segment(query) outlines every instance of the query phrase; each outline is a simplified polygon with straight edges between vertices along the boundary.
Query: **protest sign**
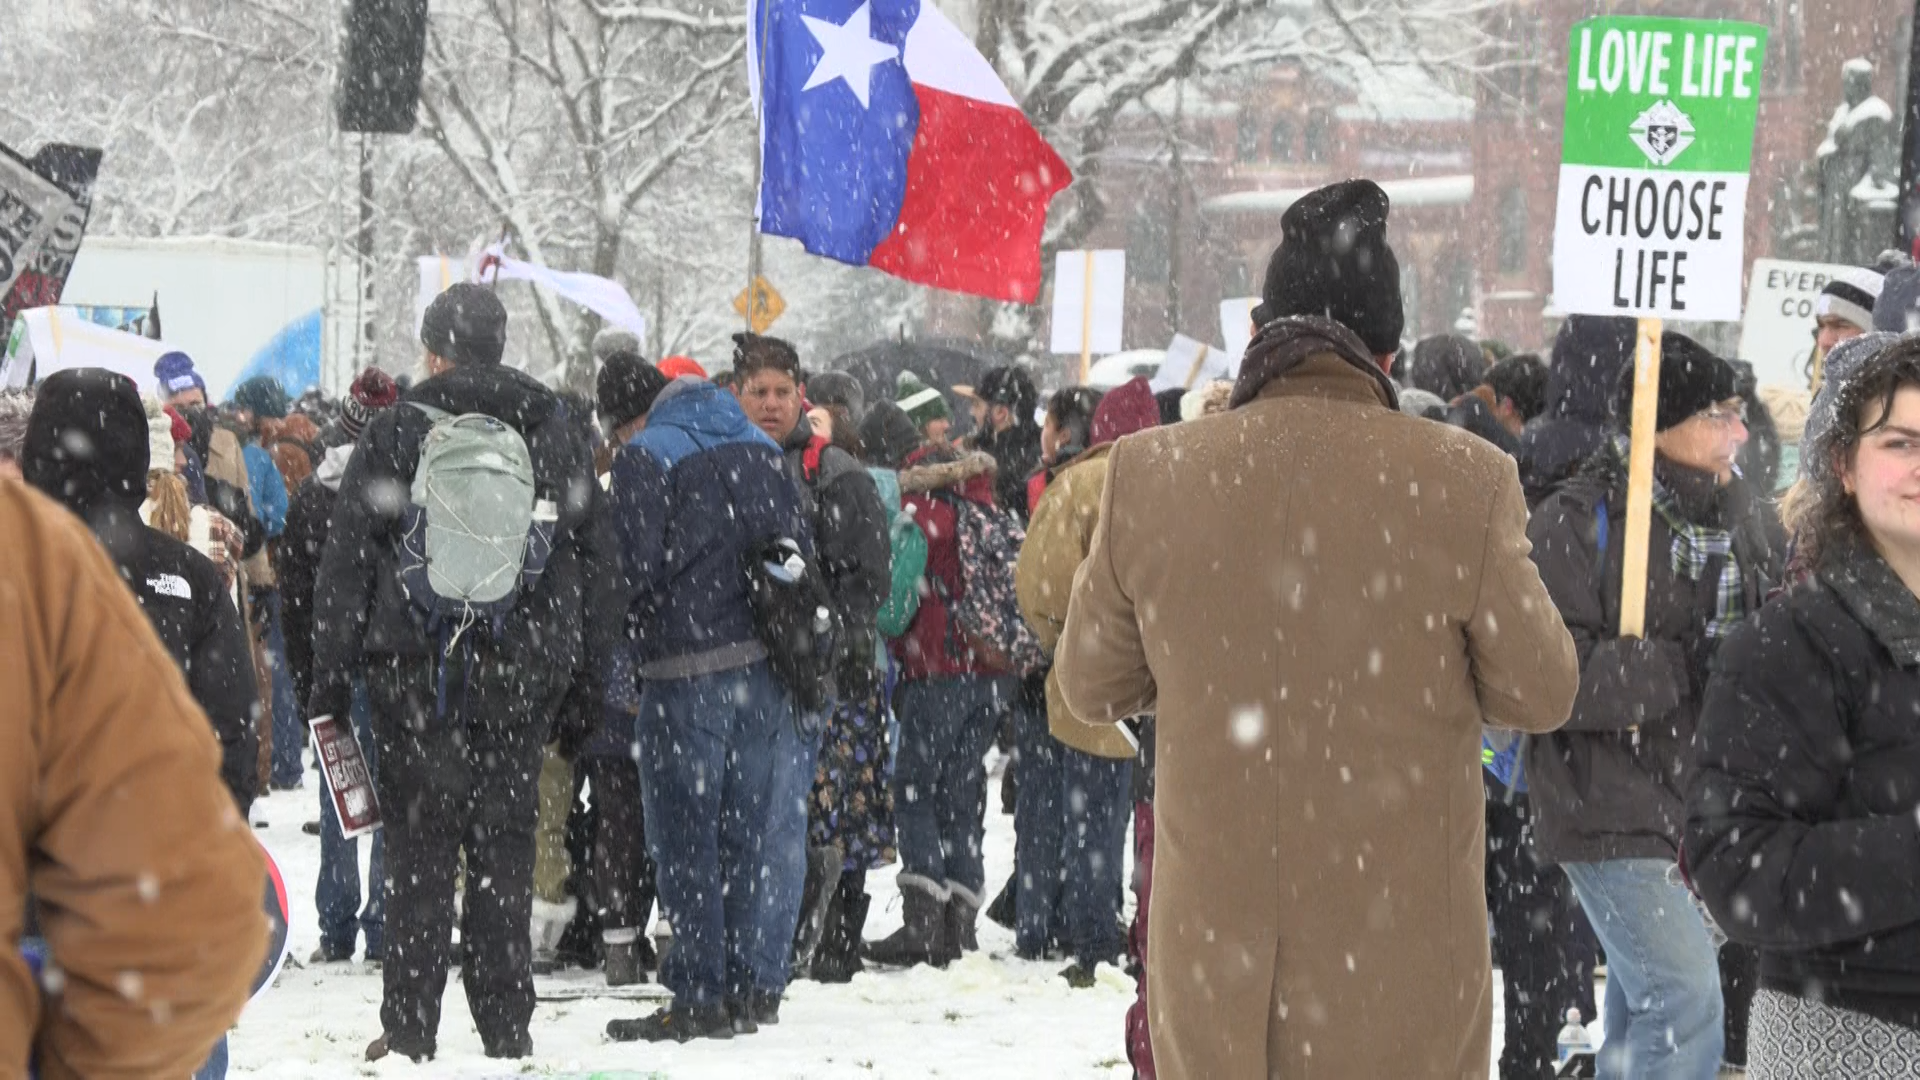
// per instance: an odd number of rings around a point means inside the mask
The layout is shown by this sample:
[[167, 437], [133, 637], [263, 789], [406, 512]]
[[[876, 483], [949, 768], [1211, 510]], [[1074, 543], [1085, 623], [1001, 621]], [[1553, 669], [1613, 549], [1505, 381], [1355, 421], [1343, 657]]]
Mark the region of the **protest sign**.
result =
[[344, 719], [328, 715], [313, 717], [310, 723], [321, 771], [338, 816], [342, 835], [350, 839], [379, 829], [382, 821], [371, 774], [351, 727]]

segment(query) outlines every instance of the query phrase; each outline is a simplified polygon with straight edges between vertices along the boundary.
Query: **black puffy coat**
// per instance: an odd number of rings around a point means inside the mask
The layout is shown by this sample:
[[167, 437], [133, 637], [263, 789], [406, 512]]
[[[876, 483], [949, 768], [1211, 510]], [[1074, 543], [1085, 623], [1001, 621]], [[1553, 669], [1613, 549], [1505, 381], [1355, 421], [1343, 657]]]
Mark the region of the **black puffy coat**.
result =
[[[1684, 796], [1695, 758], [1695, 734], [1701, 699], [1716, 643], [1706, 632], [1725, 558], [1711, 557], [1697, 582], [1675, 571], [1671, 556], [1674, 534], [1660, 514], [1652, 514], [1644, 639], [1619, 637], [1625, 527], [1626, 468], [1608, 448], [1535, 510], [1527, 530], [1541, 578], [1573, 637], [1580, 660], [1581, 682], [1570, 717], [1560, 730], [1530, 738], [1524, 768], [1534, 814], [1534, 848], [1542, 861], [1554, 863], [1677, 857], [1685, 818]], [[1771, 545], [1742, 483], [1715, 489], [1712, 477], [1656, 460], [1656, 479], [1671, 492], [1687, 520], [1730, 529], [1747, 612], [1757, 611], [1781, 573], [1782, 556]], [[1608, 540], [1601, 551], [1598, 507], [1606, 507]]]
[[369, 421], [342, 479], [314, 589], [314, 666], [317, 692], [340, 693], [340, 677], [372, 655], [426, 656], [433, 647], [422, 620], [400, 586], [399, 557], [403, 512], [431, 420], [412, 403], [424, 404], [456, 414], [482, 413], [514, 427], [525, 438], [532, 461], [536, 498], [553, 502], [557, 509], [552, 555], [533, 588], [522, 593], [494, 639], [497, 648], [519, 665], [548, 672], [556, 687], [585, 665], [598, 671], [617, 643], [621, 615], [617, 591], [588, 588], [582, 553], [588, 545], [611, 551], [610, 538], [588, 539], [587, 530], [607, 528], [604, 516], [592, 514], [595, 484], [589, 448], [578, 438], [557, 396], [532, 376], [498, 364], [457, 366], [412, 388], [398, 405]]
[[131, 511], [109, 513], [95, 512], [87, 517], [169, 653], [179, 667], [195, 701], [206, 714], [222, 749], [221, 776], [245, 817], [257, 791], [258, 741], [253, 712], [258, 700], [250, 639], [215, 564], [186, 544], [146, 526]]
[[1759, 949], [1761, 985], [1920, 1029], [1920, 603], [1876, 554], [1854, 551], [1766, 608], [1723, 647], [1701, 718], [1699, 764], [1689, 791], [1685, 854], [1694, 885], [1729, 937]]
[[1517, 455], [1522, 483], [1530, 506], [1537, 506], [1557, 486], [1572, 477], [1605, 444], [1610, 432], [1611, 405], [1623, 370], [1633, 362], [1637, 324], [1632, 318], [1574, 315], [1564, 322], [1552, 349], [1546, 391], [1547, 409], [1523, 430]]
[[998, 469], [994, 483], [996, 504], [1001, 508], [1016, 515], [1023, 525], [1029, 520], [1028, 480], [1042, 465], [1041, 430], [1027, 418], [1023, 417], [1011, 427], [1003, 431], [976, 435], [971, 442], [974, 447], [994, 457]]
[[329, 449], [312, 475], [293, 493], [278, 550], [277, 574], [282, 598], [282, 625], [289, 669], [299, 702], [304, 710], [313, 690], [314, 593], [331, 516], [353, 443], [345, 443]]
[[890, 519], [871, 475], [848, 452], [828, 444], [815, 448], [811, 428], [804, 416], [781, 446], [789, 475], [800, 488], [812, 528], [816, 553], [845, 628], [838, 689], [843, 700], [864, 700], [875, 688], [874, 657], [878, 654], [877, 613], [889, 594], [891, 583]]

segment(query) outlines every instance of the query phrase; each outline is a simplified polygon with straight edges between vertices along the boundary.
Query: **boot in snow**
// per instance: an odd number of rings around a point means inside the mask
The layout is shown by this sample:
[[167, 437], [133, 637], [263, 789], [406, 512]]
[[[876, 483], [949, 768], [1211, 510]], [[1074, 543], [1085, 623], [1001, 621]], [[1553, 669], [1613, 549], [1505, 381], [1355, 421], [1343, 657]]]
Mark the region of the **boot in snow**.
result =
[[647, 973], [641, 965], [637, 946], [641, 939], [638, 931], [629, 929], [603, 932], [604, 975], [607, 987], [620, 987], [647, 983]]
[[795, 978], [806, 978], [821, 944], [832, 903], [836, 893], [845, 858], [838, 846], [809, 847], [807, 871], [792, 953], [791, 968]]
[[614, 1020], [606, 1028], [609, 1039], [618, 1042], [636, 1041], [685, 1043], [697, 1038], [729, 1040], [735, 1036], [726, 1005], [716, 1003], [702, 1006], [669, 1006], [648, 1017], [629, 1020]]
[[365, 1052], [365, 1059], [369, 1062], [377, 1062], [396, 1052], [418, 1064], [433, 1059], [436, 1050], [430, 1045], [417, 1047], [407, 1045], [401, 1040], [387, 1033], [383, 1033], [369, 1044]]
[[1089, 989], [1096, 985], [1097, 963], [1089, 965], [1077, 960], [1061, 971], [1060, 976], [1074, 989]]
[[992, 921], [1009, 930], [1015, 929], [1016, 917], [1016, 879], [1011, 875], [1006, 885], [983, 912]]
[[844, 984], [851, 981], [853, 976], [864, 969], [861, 959], [862, 934], [872, 898], [863, 892], [849, 896], [843, 891], [837, 891], [827, 921], [826, 930], [812, 967], [812, 979], [824, 983]]
[[935, 893], [931, 884], [916, 876], [901, 874], [901, 888], [904, 910], [904, 926], [894, 934], [879, 941], [868, 943], [863, 947], [862, 956], [868, 962], [887, 966], [904, 967], [924, 963], [943, 968], [951, 960], [947, 942], [944, 897]]
[[950, 895], [944, 910], [946, 933], [946, 942], [950, 958], [958, 960], [964, 953], [978, 951], [976, 925], [979, 908], [977, 901], [966, 894], [965, 890], [949, 884]]

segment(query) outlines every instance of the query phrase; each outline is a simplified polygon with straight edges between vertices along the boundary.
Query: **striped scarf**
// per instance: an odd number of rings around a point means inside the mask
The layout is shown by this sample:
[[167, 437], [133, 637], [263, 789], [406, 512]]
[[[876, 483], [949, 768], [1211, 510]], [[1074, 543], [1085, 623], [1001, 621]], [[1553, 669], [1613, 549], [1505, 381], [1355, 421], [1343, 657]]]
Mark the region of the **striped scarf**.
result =
[[[1672, 532], [1671, 566], [1674, 572], [1688, 580], [1698, 582], [1715, 556], [1724, 558], [1717, 583], [1714, 616], [1706, 623], [1705, 634], [1712, 639], [1720, 639], [1730, 634], [1746, 616], [1746, 608], [1741, 566], [1732, 551], [1732, 531], [1700, 526], [1685, 519], [1671, 493], [1656, 479], [1652, 489], [1652, 506]], [[1626, 437], [1616, 435], [1613, 440], [1614, 453], [1624, 464], [1630, 460], [1630, 442]]]

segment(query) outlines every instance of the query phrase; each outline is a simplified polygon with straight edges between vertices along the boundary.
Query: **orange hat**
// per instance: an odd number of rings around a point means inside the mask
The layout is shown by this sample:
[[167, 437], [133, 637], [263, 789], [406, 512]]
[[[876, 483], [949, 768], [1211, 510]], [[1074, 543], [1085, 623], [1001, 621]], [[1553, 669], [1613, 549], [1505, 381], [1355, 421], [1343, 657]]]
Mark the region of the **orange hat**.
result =
[[695, 360], [682, 356], [668, 356], [657, 365], [658, 370], [670, 379], [675, 379], [688, 376], [704, 380], [709, 378], [707, 371]]

